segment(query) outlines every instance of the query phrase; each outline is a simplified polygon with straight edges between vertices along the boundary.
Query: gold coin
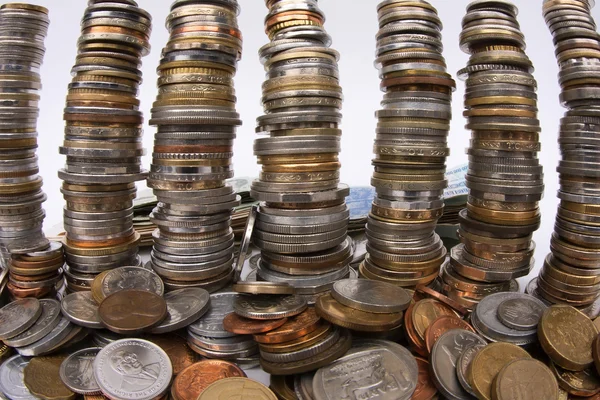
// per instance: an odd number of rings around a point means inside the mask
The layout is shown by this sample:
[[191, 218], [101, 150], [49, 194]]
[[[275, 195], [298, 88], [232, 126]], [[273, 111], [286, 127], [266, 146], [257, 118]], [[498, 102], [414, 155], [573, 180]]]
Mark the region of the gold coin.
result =
[[539, 361], [534, 359], [519, 359], [511, 362], [504, 367], [499, 373], [494, 381], [492, 396], [494, 400], [511, 400], [515, 399], [524, 400], [551, 399], [557, 399], [559, 394], [559, 388], [557, 380], [550, 369], [546, 365]]
[[458, 317], [457, 313], [449, 307], [439, 301], [432, 299], [425, 299], [416, 303], [412, 309], [412, 319], [415, 330], [420, 339], [425, 340], [425, 333], [430, 324], [441, 316], [446, 315]]
[[532, 357], [524, 350], [513, 344], [502, 342], [490, 344], [481, 350], [475, 357], [469, 366], [467, 372], [467, 378], [479, 400], [492, 400], [492, 384], [497, 375], [506, 365], [515, 360]]
[[60, 367], [66, 356], [52, 356], [50, 357], [36, 357], [31, 360], [24, 370], [24, 382], [26, 386], [30, 391], [34, 395], [45, 400], [68, 400], [75, 399], [75, 393], [66, 387], [60, 377], [59, 371]]
[[592, 349], [593, 340], [597, 337], [598, 331], [595, 325], [589, 318], [574, 307], [563, 305], [554, 305], [545, 310], [538, 327], [538, 335], [541, 347], [558, 366], [571, 371], [582, 371], [593, 364]]
[[274, 393], [270, 389], [258, 382], [247, 378], [237, 377], [230, 377], [215, 382], [206, 388], [200, 395], [197, 400], [228, 400], [241, 399], [264, 400], [278, 400]]

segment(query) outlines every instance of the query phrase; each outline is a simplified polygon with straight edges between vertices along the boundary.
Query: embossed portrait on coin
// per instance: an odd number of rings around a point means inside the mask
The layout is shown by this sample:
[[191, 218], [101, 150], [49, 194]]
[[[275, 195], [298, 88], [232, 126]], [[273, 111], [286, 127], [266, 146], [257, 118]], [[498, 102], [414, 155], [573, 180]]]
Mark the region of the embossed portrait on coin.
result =
[[85, 387], [89, 386], [91, 382], [96, 382], [93, 373], [93, 363], [96, 356], [81, 356], [76, 362], [72, 362], [67, 365], [67, 374], [70, 380], [77, 385]]
[[135, 353], [127, 351], [119, 351], [110, 357], [110, 365], [121, 377], [120, 389], [133, 392], [143, 391], [154, 384], [157, 380], [160, 374], [160, 365], [158, 362], [145, 365], [142, 364]]

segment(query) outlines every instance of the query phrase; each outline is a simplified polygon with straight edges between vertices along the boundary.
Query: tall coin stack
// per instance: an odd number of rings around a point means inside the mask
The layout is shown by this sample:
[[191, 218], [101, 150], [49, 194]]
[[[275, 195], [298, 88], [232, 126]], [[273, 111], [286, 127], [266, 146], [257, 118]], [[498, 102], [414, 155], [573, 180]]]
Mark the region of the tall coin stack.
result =
[[348, 276], [352, 250], [347, 234], [349, 212], [344, 201], [349, 192], [348, 187], [339, 184], [339, 164], [342, 93], [338, 78], [338, 53], [329, 47], [332, 40], [323, 27], [325, 17], [315, 0], [267, 0], [269, 11], [265, 19], [265, 30], [271, 41], [260, 49], [260, 58], [266, 70], [266, 81], [262, 84], [264, 114], [258, 118], [256, 132], [267, 136], [255, 140], [254, 152], [263, 168], [258, 180], [252, 183], [251, 196], [261, 202], [254, 231], [254, 242], [261, 250], [262, 257], [257, 272], [259, 280], [287, 283], [295, 287], [296, 293], [311, 298], [329, 290], [334, 281]]
[[460, 77], [466, 79], [465, 110], [464, 114], [467, 118], [466, 128], [472, 131], [470, 146], [467, 151], [469, 162], [466, 182], [469, 192], [467, 207], [459, 215], [461, 244], [451, 249], [451, 259], [442, 276], [448, 296], [469, 308], [473, 308], [483, 297], [491, 293], [510, 290], [515, 278], [526, 276], [534, 265], [533, 254], [535, 246], [531, 236], [540, 226], [540, 213], [538, 205], [544, 190], [542, 167], [538, 160], [540, 124], [537, 115], [536, 81], [531, 74], [533, 66], [525, 51], [525, 41], [516, 18], [518, 11], [510, 2], [476, 1], [468, 5], [460, 40], [461, 49], [471, 55], [467, 67], [459, 72]]
[[64, 211], [64, 226], [67, 233], [65, 247], [68, 270], [66, 274], [68, 288], [72, 291], [88, 290], [95, 276], [102, 271], [126, 265], [139, 265], [138, 248], [139, 235], [133, 229], [133, 200], [136, 195], [135, 182], [145, 179], [146, 174], [141, 170], [143, 117], [139, 109], [138, 88], [142, 80], [141, 58], [150, 52], [151, 16], [131, 0], [112, 2], [100, 0], [90, 0], [82, 21], [76, 63], [72, 70], [73, 78], [69, 86], [64, 117], [66, 122], [64, 143], [59, 152], [66, 156], [66, 167], [58, 172], [63, 181], [62, 190], [66, 204]]
[[381, 90], [385, 93], [381, 109], [376, 114], [378, 121], [374, 150], [376, 156], [372, 163], [375, 168], [371, 183], [377, 189], [366, 228], [368, 254], [359, 268], [361, 277], [413, 288], [419, 284], [429, 284], [438, 276], [447, 252], [440, 238], [434, 231], [438, 220], [443, 214], [443, 192], [447, 185], [445, 178], [446, 158], [449, 154], [447, 139], [451, 117], [451, 96], [456, 83], [446, 71], [441, 38], [442, 25], [435, 8], [425, 1], [386, 1], [378, 5], [379, 30], [377, 34], [376, 66], [380, 72]]
[[39, 93], [41, 88], [40, 69], [45, 52], [44, 41], [49, 27], [48, 10], [42, 7], [24, 4], [9, 3], [0, 7], [0, 144], [0, 241], [6, 262], [9, 257], [6, 250], [15, 251], [23, 250], [28, 251], [42, 250], [49, 245], [43, 234], [42, 227], [45, 213], [41, 205], [47, 198], [42, 190], [42, 179], [39, 175], [38, 159], [36, 155], [37, 143], [37, 125]]
[[159, 202], [149, 218], [159, 227], [153, 234], [154, 244], [151, 260], [153, 270], [164, 279], [166, 289], [170, 290], [193, 286], [213, 292], [227, 285], [233, 276], [234, 236], [231, 226], [232, 209], [240, 204], [240, 198], [225, 181], [233, 176], [232, 162], [234, 137], [241, 120], [235, 108], [236, 101], [233, 79], [242, 50], [242, 36], [237, 23], [239, 8], [236, 0], [210, 1], [177, 0], [173, 4], [166, 23], [170, 33], [170, 39], [163, 51], [158, 72], [159, 93], [152, 109], [151, 125], [158, 126], [148, 184], [153, 190]]
[[600, 114], [598, 107], [600, 90], [600, 38], [596, 31], [596, 25], [591, 15], [591, 1], [572, 1], [558, 0], [551, 2], [545, 1], [543, 6], [545, 20], [553, 36], [558, 64], [560, 68], [559, 79], [562, 91], [560, 101], [568, 110], [561, 122], [558, 140], [562, 156], [558, 166], [560, 188], [558, 194], [560, 204], [551, 241], [551, 250], [537, 279], [537, 287], [531, 291], [550, 303], [567, 303], [588, 311], [600, 293], [600, 186], [598, 164], [599, 160]]

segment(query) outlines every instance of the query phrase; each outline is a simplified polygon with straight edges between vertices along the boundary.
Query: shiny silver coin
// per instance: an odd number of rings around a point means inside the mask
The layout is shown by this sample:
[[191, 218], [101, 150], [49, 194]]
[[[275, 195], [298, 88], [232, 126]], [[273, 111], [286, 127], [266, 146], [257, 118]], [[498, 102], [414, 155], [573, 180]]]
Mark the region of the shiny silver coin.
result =
[[109, 344], [102, 349], [95, 358], [93, 365], [94, 376], [99, 387], [107, 397], [118, 400], [151, 400], [161, 396], [166, 392], [172, 379], [173, 371], [171, 362], [167, 354], [158, 346], [148, 341], [139, 339], [122, 339]]
[[0, 309], [0, 340], [8, 339], [16, 336], [24, 332], [33, 325], [42, 313], [42, 308], [38, 299], [32, 298], [26, 298], [24, 299], [19, 299], [12, 302]]
[[29, 357], [41, 355], [53, 349], [61, 343], [66, 338], [71, 335], [71, 334], [75, 328], [79, 332], [81, 328], [75, 326], [63, 316], [59, 322], [52, 330], [52, 331], [38, 341], [26, 346], [17, 348], [16, 350], [20, 355]]
[[59, 323], [61, 313], [60, 304], [57, 300], [51, 299], [41, 299], [39, 302], [42, 310], [41, 314], [34, 324], [24, 332], [14, 337], [4, 340], [4, 344], [11, 347], [22, 347], [33, 343], [41, 339], [53, 330], [52, 329]]
[[78, 394], [85, 395], [92, 395], [101, 393], [100, 389], [94, 377], [93, 366], [94, 361], [101, 348], [88, 348], [77, 351], [66, 358], [62, 363], [59, 371], [61, 380], [69, 389]]
[[115, 292], [128, 289], [132, 289], [149, 291], [155, 293], [161, 297], [164, 293], [164, 285], [160, 277], [152, 271], [141, 267], [122, 267], [110, 271], [102, 280], [101, 288], [102, 294], [106, 297]]
[[15, 355], [4, 362], [0, 367], [0, 391], [11, 400], [37, 400], [39, 397], [34, 396], [25, 385], [24, 380], [24, 368], [29, 364], [29, 359], [18, 355]]
[[536, 329], [539, 321], [546, 307], [543, 303], [532, 296], [524, 294], [520, 297], [505, 300], [498, 305], [498, 319], [507, 327], [519, 330], [531, 330]]
[[277, 319], [294, 316], [299, 314], [307, 308], [307, 304], [306, 300], [299, 296], [295, 295], [268, 296], [266, 295], [260, 296], [240, 295], [235, 300], [233, 308], [235, 313], [243, 317], [253, 319], [266, 320]]
[[196, 321], [204, 315], [208, 310], [210, 306], [210, 295], [206, 290], [199, 288], [186, 288], [173, 291], [168, 293], [164, 296], [167, 306], [168, 315], [159, 325], [151, 330], [151, 333], [160, 334], [174, 331], [185, 327]]
[[98, 312], [98, 305], [92, 296], [91, 292], [87, 291], [83, 292], [74, 292], [64, 297], [61, 302], [61, 308], [63, 316], [75, 324], [88, 328], [99, 329], [103, 328]]
[[383, 282], [363, 279], [345, 279], [335, 282], [333, 285], [331, 293], [334, 298], [342, 304], [355, 309], [368, 312], [379, 313], [391, 313], [400, 312], [406, 310], [410, 304], [412, 297], [407, 291], [400, 287]]
[[188, 330], [196, 335], [217, 338], [224, 338], [236, 336], [234, 334], [226, 331], [223, 326], [223, 320], [226, 315], [234, 311], [233, 304], [238, 295], [236, 292], [219, 292], [210, 295], [210, 307], [208, 311], [204, 316], [194, 323], [188, 326]]
[[249, 217], [247, 219], [238, 257], [236, 262], [234, 278], [234, 283], [236, 283], [240, 280], [243, 267], [249, 246], [251, 242], [253, 232], [255, 223], [257, 216], [258, 206], [253, 206], [250, 211]]

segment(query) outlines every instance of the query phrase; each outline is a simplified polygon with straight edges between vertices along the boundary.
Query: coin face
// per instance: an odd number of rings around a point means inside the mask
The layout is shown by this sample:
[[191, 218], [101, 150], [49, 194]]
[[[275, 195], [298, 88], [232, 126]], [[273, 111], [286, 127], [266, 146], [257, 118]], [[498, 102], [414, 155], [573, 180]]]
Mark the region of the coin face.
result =
[[219, 380], [231, 377], [246, 377], [246, 374], [236, 365], [230, 362], [219, 360], [203, 360], [187, 368], [178, 375], [174, 382], [171, 390], [175, 398], [179, 400], [196, 400], [203, 391], [211, 384]]
[[441, 316], [444, 315], [457, 316], [457, 314], [449, 307], [444, 304], [433, 299], [426, 299], [416, 303], [412, 311], [412, 319], [415, 330], [419, 337], [423, 340], [425, 340], [425, 332], [431, 323]]
[[51, 331], [58, 323], [60, 319], [60, 304], [57, 300], [51, 299], [43, 299], [39, 301], [42, 309], [42, 313], [32, 326], [24, 332], [14, 337], [4, 340], [5, 344], [12, 347], [20, 347], [29, 345], [41, 339]]
[[95, 379], [93, 371], [93, 363], [98, 353], [102, 349], [98, 348], [86, 348], [78, 351], [68, 356], [62, 363], [60, 367], [60, 377], [64, 384], [71, 390], [76, 393], [85, 395], [88, 394], [96, 394], [101, 391]]
[[9, 339], [22, 333], [34, 324], [43, 311], [38, 299], [32, 298], [26, 298], [24, 299], [19, 299], [12, 302], [0, 309], [0, 340]]
[[541, 317], [546, 307], [539, 301], [537, 301], [528, 297], [517, 297], [519, 298], [508, 299], [500, 303], [498, 307], [498, 318], [502, 323], [511, 328], [519, 330], [531, 330], [536, 328]]
[[124, 290], [115, 293], [106, 298], [100, 305], [99, 310], [100, 319], [105, 327], [114, 332], [124, 334], [141, 332], [158, 325], [167, 316], [167, 307], [166, 303], [162, 297], [150, 292], [138, 290]]
[[137, 339], [122, 339], [109, 344], [99, 352], [93, 364], [94, 376], [102, 392], [108, 397], [129, 400], [151, 400], [161, 396], [168, 389], [172, 376], [172, 366], [168, 356], [160, 347], [148, 341]]
[[544, 364], [539, 361], [532, 359], [519, 359], [511, 362], [504, 367], [499, 373], [495, 379], [493, 387], [493, 396], [499, 400], [551, 399], [558, 399], [558, 383], [551, 370]]
[[174, 375], [178, 374], [186, 368], [196, 362], [199, 358], [198, 354], [191, 350], [186, 340], [177, 334], [173, 333], [174, 334], [153, 335], [145, 336], [145, 339], [161, 347], [169, 356], [172, 366]]
[[214, 382], [203, 391], [197, 399], [198, 400], [224, 400], [247, 399], [245, 398], [256, 400], [277, 400], [276, 396], [270, 389], [258, 382], [247, 378], [239, 377], [230, 377]]
[[106, 297], [113, 293], [123, 290], [132, 289], [147, 291], [154, 293], [160, 296], [164, 295], [164, 286], [162, 281], [158, 275], [152, 271], [141, 267], [123, 267], [111, 270], [103, 277], [101, 284], [101, 291], [103, 296]]
[[404, 311], [410, 304], [412, 298], [408, 292], [402, 288], [388, 283], [371, 280], [361, 279], [344, 279], [334, 283], [331, 295], [339, 302], [348, 307], [364, 311], [376, 313], [391, 313]]
[[197, 321], [189, 326], [188, 329], [197, 335], [211, 337], [231, 337], [236, 335], [227, 331], [223, 328], [223, 320], [226, 315], [234, 311], [233, 308], [233, 304], [238, 295], [236, 292], [222, 292], [220, 293], [214, 293], [210, 295], [210, 307], [207, 313]]
[[15, 355], [4, 362], [0, 367], [0, 391], [10, 399], [29, 400], [37, 399], [37, 397], [32, 394], [24, 383], [24, 370], [29, 362], [29, 358], [25, 358], [19, 355]]
[[461, 329], [469, 331], [474, 332], [473, 328], [466, 322], [455, 316], [447, 315], [443, 315], [431, 323], [426, 331], [426, 336], [425, 340], [427, 349], [430, 353], [436, 341], [446, 332], [453, 329]]
[[167, 293], [164, 297], [167, 307], [167, 317], [157, 326], [150, 332], [157, 334], [175, 331], [184, 327], [194, 322], [204, 315], [208, 309], [210, 299], [208, 291], [200, 288], [187, 288], [177, 290]]
[[286, 318], [299, 314], [307, 308], [307, 304], [306, 299], [300, 296], [292, 295], [268, 296], [260, 296], [240, 295], [235, 299], [234, 306], [234, 311], [239, 315], [247, 318], [265, 320]]
[[98, 305], [93, 298], [91, 292], [74, 292], [64, 297], [61, 303], [61, 307], [63, 315], [72, 322], [79, 325], [90, 328], [101, 328], [102, 326], [98, 311]]
[[24, 369], [24, 380], [25, 384], [33, 394], [43, 399], [66, 400], [75, 399], [75, 394], [63, 382], [60, 377], [60, 366], [66, 357], [63, 356], [52, 356], [48, 357], [34, 357]]

